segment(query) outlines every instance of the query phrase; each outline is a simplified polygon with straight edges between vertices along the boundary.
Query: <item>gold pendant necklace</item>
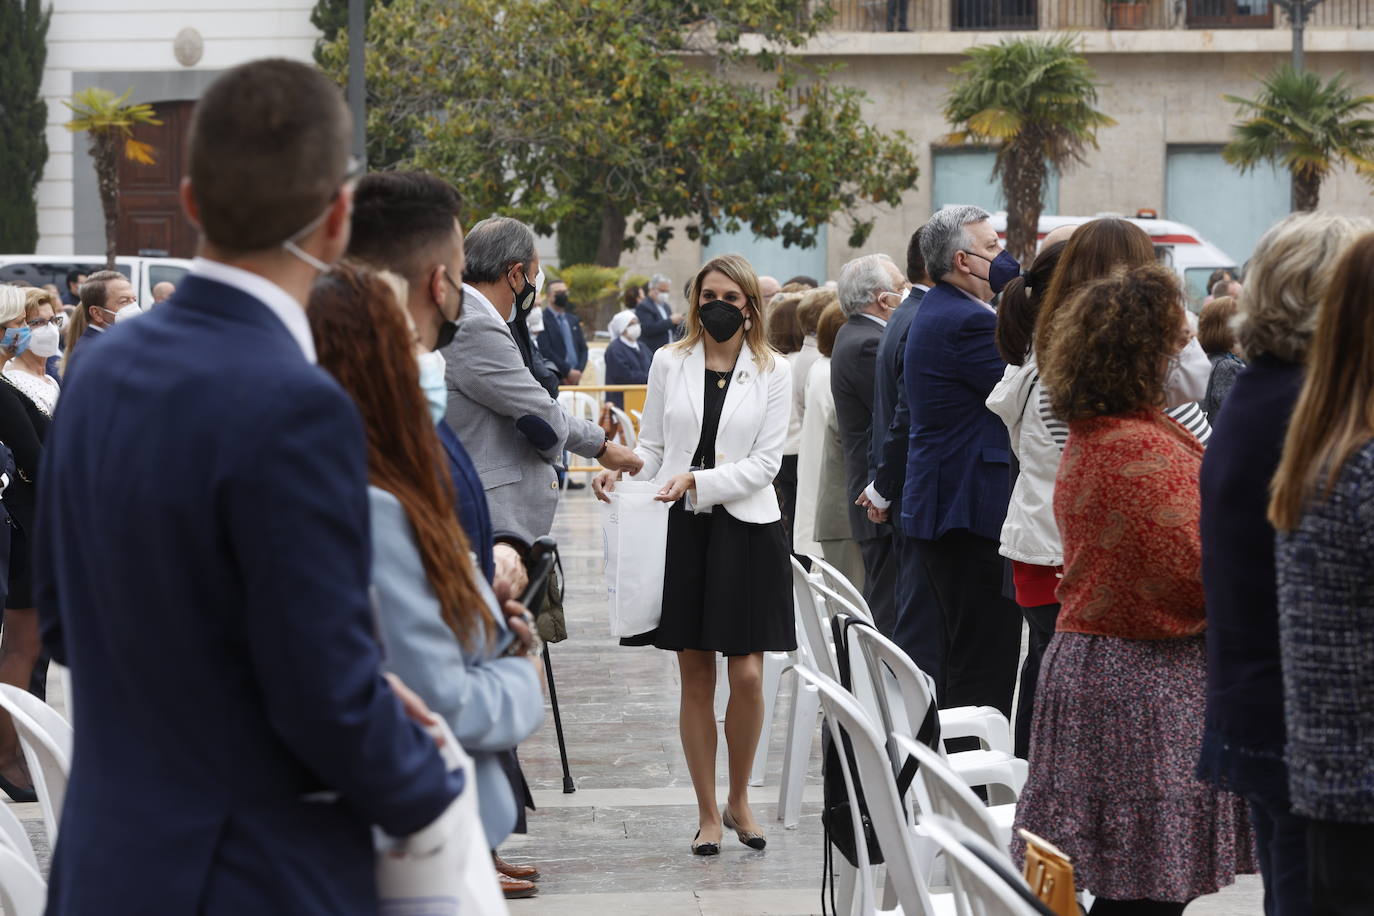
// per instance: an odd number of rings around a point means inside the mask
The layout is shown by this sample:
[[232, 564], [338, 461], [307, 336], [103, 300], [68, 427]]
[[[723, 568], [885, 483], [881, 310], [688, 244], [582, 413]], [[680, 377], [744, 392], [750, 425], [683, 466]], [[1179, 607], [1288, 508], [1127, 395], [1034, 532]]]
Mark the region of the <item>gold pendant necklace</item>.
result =
[[715, 370], [707, 370], [717, 377], [716, 386], [722, 389], [726, 387], [727, 382], [730, 372], [728, 371], [722, 373]]

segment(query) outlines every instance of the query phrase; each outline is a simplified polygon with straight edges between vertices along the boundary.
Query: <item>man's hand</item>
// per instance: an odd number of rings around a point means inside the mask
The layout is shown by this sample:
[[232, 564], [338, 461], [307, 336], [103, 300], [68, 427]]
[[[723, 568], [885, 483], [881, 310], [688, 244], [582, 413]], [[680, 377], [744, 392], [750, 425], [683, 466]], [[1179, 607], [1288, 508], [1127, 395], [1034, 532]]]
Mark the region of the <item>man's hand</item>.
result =
[[675, 502], [682, 498], [687, 491], [695, 487], [694, 473], [688, 472], [672, 477], [655, 496], [656, 500], [670, 503]]
[[601, 465], [609, 470], [627, 472], [633, 475], [643, 468], [643, 461], [633, 450], [622, 444], [613, 441], [607, 443], [605, 450], [597, 460]]
[[565, 383], [571, 385], [578, 385], [580, 382], [583, 374], [581, 370], [574, 370], [569, 371]]
[[890, 509], [879, 509], [875, 506], [869, 505], [867, 512], [867, 516], [870, 521], [876, 524], [884, 524], [888, 522], [890, 514]]
[[874, 506], [866, 491], [861, 493], [855, 501], [855, 505], [865, 508], [870, 508]]
[[[425, 728], [430, 728], [438, 723], [438, 718], [422, 699], [409, 688], [394, 674], [387, 671], [384, 676], [393, 692], [401, 702], [404, 710], [411, 719]], [[442, 737], [436, 735], [435, 740], [438, 747], [443, 745]]]
[[683, 315], [677, 313], [673, 313], [670, 320], [674, 326], [681, 325], [684, 319]]
[[609, 503], [610, 499], [607, 494], [614, 490], [614, 484], [620, 479], [621, 475], [618, 471], [605, 470], [594, 476], [592, 480], [592, 488], [597, 499], [604, 502]]
[[532, 629], [533, 617], [525, 606], [510, 596], [512, 593], [501, 583], [493, 588], [509, 628], [516, 638], [517, 651], [513, 654], [529, 659], [539, 673], [543, 671], [538, 655], [530, 654], [534, 638]]
[[523, 593], [528, 584], [528, 574], [519, 552], [509, 544], [505, 542], [494, 545], [493, 554], [495, 567], [494, 588], [498, 590], [504, 585], [508, 594], [518, 595]]

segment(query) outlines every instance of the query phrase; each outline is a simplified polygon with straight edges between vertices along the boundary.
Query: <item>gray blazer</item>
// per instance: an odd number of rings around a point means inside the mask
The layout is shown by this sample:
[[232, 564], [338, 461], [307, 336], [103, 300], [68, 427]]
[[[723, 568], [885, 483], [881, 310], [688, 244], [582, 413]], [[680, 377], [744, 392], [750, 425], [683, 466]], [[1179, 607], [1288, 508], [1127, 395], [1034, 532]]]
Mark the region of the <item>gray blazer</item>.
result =
[[369, 487], [370, 519], [373, 548], [371, 579], [385, 655], [385, 669], [396, 674], [447, 722], [461, 745], [473, 758], [481, 818], [489, 847], [496, 849], [516, 824], [517, 802], [501, 762], [501, 754], [517, 746], [540, 726], [544, 717], [543, 693], [533, 666], [526, 659], [499, 656], [511, 635], [483, 576], [473, 577], [488, 602], [487, 610], [497, 622], [496, 639], [490, 643], [478, 633], [471, 648], [463, 646], [442, 618], [440, 605], [428, 582], [409, 519], [395, 495], [376, 487]]
[[495, 534], [513, 536], [526, 543], [550, 532], [560, 495], [555, 468], [565, 449], [587, 458], [594, 457], [605, 441], [604, 431], [594, 422], [569, 416], [559, 403], [532, 377], [508, 328], [486, 302], [474, 301], [475, 291], [468, 289], [454, 340], [444, 351], [449, 394], [446, 419], [471, 456], [486, 492]]
[[841, 439], [845, 453], [846, 473], [845, 501], [852, 536], [860, 541], [887, 536], [887, 530], [868, 520], [865, 509], [854, 504], [869, 482], [869, 448], [872, 437], [873, 403], [878, 346], [884, 326], [863, 315], [852, 315], [840, 328], [835, 338], [831, 359], [831, 382]]

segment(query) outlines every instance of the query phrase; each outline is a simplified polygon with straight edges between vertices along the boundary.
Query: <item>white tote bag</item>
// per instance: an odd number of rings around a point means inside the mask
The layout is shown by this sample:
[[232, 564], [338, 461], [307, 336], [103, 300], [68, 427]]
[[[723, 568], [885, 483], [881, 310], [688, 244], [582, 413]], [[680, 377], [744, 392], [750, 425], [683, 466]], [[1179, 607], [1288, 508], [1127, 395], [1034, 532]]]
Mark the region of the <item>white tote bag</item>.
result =
[[429, 730], [444, 737], [441, 752], [451, 770], [461, 770], [465, 776], [464, 790], [437, 820], [417, 833], [401, 839], [390, 838], [378, 831], [376, 879], [380, 898], [379, 916], [504, 916], [508, 911], [495, 871], [478, 810], [477, 781], [472, 759], [465, 753], [443, 719]]
[[659, 625], [664, 577], [669, 503], [655, 501], [654, 496], [661, 488], [660, 484], [642, 481], [620, 481], [609, 494], [611, 502], [602, 506], [606, 564], [605, 570], [612, 637], [633, 636], [651, 631]]

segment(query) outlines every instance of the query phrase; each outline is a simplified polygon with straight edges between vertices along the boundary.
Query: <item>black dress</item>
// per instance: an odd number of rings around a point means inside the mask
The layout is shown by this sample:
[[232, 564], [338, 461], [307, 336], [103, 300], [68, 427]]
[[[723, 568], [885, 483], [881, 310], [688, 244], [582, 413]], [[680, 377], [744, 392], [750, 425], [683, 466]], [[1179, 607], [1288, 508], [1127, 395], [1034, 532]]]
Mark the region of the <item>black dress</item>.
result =
[[[681, 500], [669, 512], [664, 592], [660, 625], [652, 635], [652, 645], [671, 650], [693, 649], [718, 652], [730, 656], [766, 651], [790, 651], [796, 648], [789, 548], [781, 520], [759, 525], [736, 520], [720, 504], [701, 514], [687, 511]], [[719, 386], [720, 374], [705, 371], [704, 389], [702, 430], [692, 467], [705, 470], [714, 466], [716, 436], [729, 385]]]

